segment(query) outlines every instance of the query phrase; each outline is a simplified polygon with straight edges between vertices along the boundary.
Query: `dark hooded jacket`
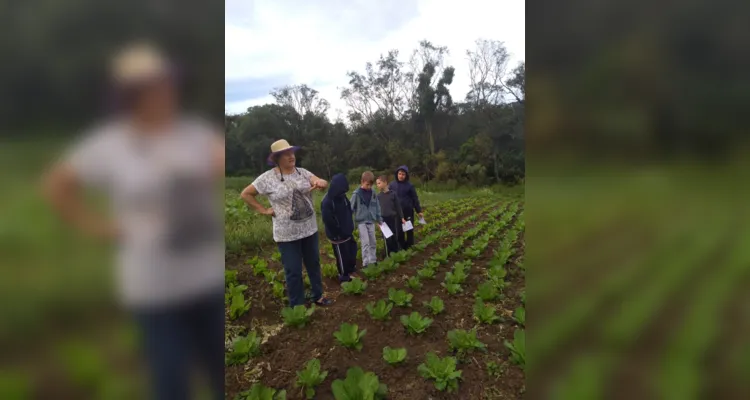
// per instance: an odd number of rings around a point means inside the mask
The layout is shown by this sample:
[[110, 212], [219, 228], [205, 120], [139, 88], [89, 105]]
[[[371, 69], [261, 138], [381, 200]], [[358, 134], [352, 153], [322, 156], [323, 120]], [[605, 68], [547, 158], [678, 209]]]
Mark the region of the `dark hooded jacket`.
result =
[[322, 199], [321, 206], [321, 213], [326, 235], [330, 240], [334, 241], [345, 240], [352, 236], [354, 228], [350, 203], [346, 195], [349, 188], [349, 185], [345, 175], [340, 173], [332, 177], [326, 196]]
[[[400, 166], [395, 172], [395, 180], [389, 184], [389, 189], [397, 194], [401, 207], [405, 214], [409, 214], [412, 209], [418, 213], [422, 212], [421, 206], [417, 194], [416, 190], [413, 185], [409, 182], [409, 171], [407, 166]], [[398, 180], [398, 172], [402, 170], [406, 173], [406, 179], [402, 182]]]

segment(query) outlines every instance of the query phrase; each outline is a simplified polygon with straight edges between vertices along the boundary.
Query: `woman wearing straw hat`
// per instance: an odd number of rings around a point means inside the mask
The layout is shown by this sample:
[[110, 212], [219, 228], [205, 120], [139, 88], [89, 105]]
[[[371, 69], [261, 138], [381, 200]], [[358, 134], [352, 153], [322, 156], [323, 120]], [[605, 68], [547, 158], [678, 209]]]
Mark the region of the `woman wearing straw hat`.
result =
[[[325, 306], [332, 304], [331, 300], [326, 298], [323, 293], [319, 251], [318, 229], [311, 191], [325, 189], [328, 183], [305, 169], [296, 167], [295, 153], [300, 147], [291, 145], [284, 139], [274, 142], [271, 146], [271, 152], [267, 160], [273, 168], [257, 177], [254, 182], [244, 189], [241, 196], [245, 202], [260, 213], [271, 217], [273, 222], [273, 236], [281, 254], [286, 280], [288, 299], [291, 307], [305, 303], [304, 286], [301, 267], [304, 265], [311, 283], [313, 300], [316, 305]], [[259, 194], [267, 197], [272, 205], [267, 209], [255, 199]]]
[[[83, 140], [73, 146], [60, 163], [54, 166], [46, 178], [45, 187], [48, 200], [70, 224], [101, 239], [110, 240], [117, 244], [116, 278], [122, 302], [133, 316], [140, 331], [157, 400], [190, 399], [190, 365], [194, 363], [208, 378], [214, 399], [224, 399], [224, 252], [221, 204], [217, 196], [224, 173], [224, 152], [223, 137], [219, 128], [181, 115], [173, 69], [164, 55], [150, 44], [136, 44], [117, 55], [113, 64], [112, 74], [119, 99], [119, 113], [112, 119], [91, 129]], [[81, 190], [83, 186], [102, 189], [112, 204], [113, 220], [100, 215], [85, 201]]]

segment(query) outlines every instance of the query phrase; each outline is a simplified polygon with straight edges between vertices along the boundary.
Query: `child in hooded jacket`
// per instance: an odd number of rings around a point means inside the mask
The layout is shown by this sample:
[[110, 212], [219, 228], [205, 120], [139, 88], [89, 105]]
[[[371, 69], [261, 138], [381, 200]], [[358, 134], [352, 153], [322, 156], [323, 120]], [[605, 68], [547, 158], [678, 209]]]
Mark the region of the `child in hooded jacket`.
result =
[[332, 177], [328, 191], [321, 203], [321, 212], [327, 238], [331, 241], [338, 269], [340, 282], [349, 282], [356, 271], [357, 244], [353, 236], [354, 224], [351, 211], [351, 205], [346, 195], [349, 187], [345, 174], [339, 173]]
[[[406, 165], [398, 167], [395, 174], [396, 180], [390, 183], [389, 189], [395, 192], [401, 205], [403, 218], [407, 221], [412, 221], [412, 224], [415, 225], [414, 220], [415, 210], [418, 217], [423, 217], [423, 213], [416, 190], [413, 185], [409, 182], [409, 171]], [[414, 243], [414, 230], [412, 229], [404, 233], [399, 235], [399, 242], [403, 250], [409, 249]]]

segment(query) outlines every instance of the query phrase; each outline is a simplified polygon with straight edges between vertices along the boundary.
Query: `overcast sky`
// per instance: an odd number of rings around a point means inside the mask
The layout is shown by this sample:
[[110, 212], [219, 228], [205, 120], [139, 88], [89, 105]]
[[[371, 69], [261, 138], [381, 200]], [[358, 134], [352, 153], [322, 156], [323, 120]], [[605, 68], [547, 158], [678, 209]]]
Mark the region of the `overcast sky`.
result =
[[399, 49], [401, 61], [406, 61], [423, 38], [437, 45], [447, 46], [450, 53], [445, 64], [456, 67], [456, 78], [450, 88], [455, 100], [463, 100], [468, 90], [469, 79], [467, 69], [466, 51], [474, 48], [474, 43], [477, 38], [503, 40], [511, 56], [509, 69], [525, 58], [525, 2], [518, 0], [317, 0], [226, 0], [225, 50], [226, 54], [225, 78], [226, 86], [225, 96], [226, 110], [232, 113], [244, 112], [248, 107], [273, 102], [269, 92], [276, 87], [303, 83], [319, 91], [331, 104], [331, 117], [336, 115], [336, 108], [345, 111], [346, 107], [340, 96], [339, 88], [348, 85], [347, 71], [354, 70], [363, 73], [366, 61], [374, 61], [391, 49]]

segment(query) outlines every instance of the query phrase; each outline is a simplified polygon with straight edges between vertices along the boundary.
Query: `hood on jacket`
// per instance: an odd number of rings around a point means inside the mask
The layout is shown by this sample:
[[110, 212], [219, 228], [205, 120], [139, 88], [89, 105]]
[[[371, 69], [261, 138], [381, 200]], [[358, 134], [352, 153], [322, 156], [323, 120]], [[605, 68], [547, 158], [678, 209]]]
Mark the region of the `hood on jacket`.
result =
[[406, 165], [402, 165], [396, 169], [395, 174], [394, 174], [396, 182], [399, 182], [398, 177], [398, 172], [403, 170], [406, 173], [406, 177], [404, 181], [409, 181], [409, 170], [407, 166]]
[[343, 195], [347, 192], [349, 188], [349, 184], [346, 177], [344, 173], [340, 173], [333, 176], [330, 183], [329, 187], [328, 192], [331, 196], [335, 197]]

